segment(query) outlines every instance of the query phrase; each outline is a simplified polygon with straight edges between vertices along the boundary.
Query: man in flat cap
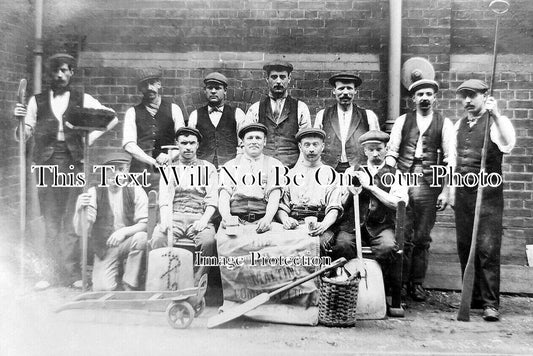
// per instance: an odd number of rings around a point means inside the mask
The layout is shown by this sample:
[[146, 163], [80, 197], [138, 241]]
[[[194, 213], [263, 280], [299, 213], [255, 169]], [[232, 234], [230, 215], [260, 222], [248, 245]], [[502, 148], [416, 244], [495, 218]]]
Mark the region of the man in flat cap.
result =
[[161, 92], [162, 88], [161, 83], [162, 71], [157, 68], [140, 69], [137, 74], [138, 80], [138, 88], [143, 96], [141, 102], [137, 105], [128, 109], [125, 114], [123, 129], [123, 148], [133, 156], [130, 171], [138, 173], [145, 170], [151, 174], [150, 185], [146, 190], [157, 189], [159, 179], [155, 166], [169, 164], [173, 160], [162, 146], [174, 144], [174, 138], [176, 130], [185, 125], [181, 109], [177, 105], [162, 97]]
[[[204, 257], [216, 256], [215, 241], [215, 229], [212, 218], [217, 209], [218, 201], [218, 178], [217, 171], [213, 164], [197, 157], [197, 152], [203, 138], [200, 132], [196, 129], [188, 127], [183, 127], [177, 130], [176, 135], [178, 158], [169, 168], [176, 170], [178, 177], [182, 177], [179, 182], [175, 179], [174, 174], [170, 172], [161, 178], [159, 200], [161, 223], [155, 228], [150, 242], [152, 249], [168, 247], [166, 232], [173, 223], [174, 242], [187, 242], [186, 231], [190, 231], [196, 250]], [[194, 265], [194, 272], [195, 285], [197, 285], [202, 275], [208, 272], [208, 266]]]
[[246, 117], [246, 123], [252, 123], [259, 122], [267, 127], [267, 142], [264, 150], [265, 154], [277, 158], [286, 166], [290, 168], [294, 166], [298, 159], [299, 155], [298, 144], [295, 138], [295, 134], [301, 129], [311, 126], [311, 121], [309, 109], [305, 103], [297, 99], [291, 97], [288, 92], [288, 87], [291, 80], [292, 64], [284, 61], [277, 60], [266, 64], [263, 67], [266, 74], [266, 80], [269, 90], [267, 98], [253, 104], [248, 110]]
[[387, 156], [386, 160], [388, 165], [397, 167], [402, 173], [411, 173], [421, 175], [417, 185], [409, 187], [409, 205], [406, 212], [406, 218], [403, 278], [403, 294], [409, 294], [414, 301], [425, 301], [427, 294], [423, 287], [428, 264], [428, 257], [431, 240], [430, 235], [435, 223], [437, 210], [444, 210], [447, 204], [448, 187], [446, 181], [439, 182], [438, 186], [432, 186], [433, 180], [433, 173], [432, 166], [445, 165], [448, 161], [450, 150], [449, 146], [454, 134], [452, 122], [434, 110], [437, 94], [439, 87], [436, 81], [429, 79], [418, 79], [411, 84], [408, 89], [416, 109], [397, 118], [391, 130], [391, 138], [388, 144]]
[[358, 165], [364, 163], [366, 159], [358, 142], [358, 138], [363, 134], [369, 130], [379, 130], [380, 128], [378, 119], [374, 112], [357, 106], [354, 99], [357, 92], [356, 88], [360, 86], [363, 81], [357, 76], [350, 73], [340, 73], [332, 76], [329, 80], [329, 82], [333, 88], [332, 93], [336, 99], [337, 103], [318, 112], [315, 121], [314, 127], [323, 129], [326, 133], [325, 148], [322, 155], [322, 159], [324, 163], [333, 167], [339, 172], [343, 172], [351, 165]]
[[[304, 128], [296, 134], [302, 156], [302, 160], [286, 174], [290, 180], [288, 185], [284, 186], [281, 200], [277, 215], [279, 220], [287, 230], [300, 229], [304, 238], [308, 235], [320, 237], [321, 255], [328, 255], [334, 260], [344, 256], [350, 246], [336, 245], [333, 239], [334, 233], [329, 229], [343, 213], [341, 198], [343, 190], [338, 183], [337, 173], [329, 166], [322, 163], [321, 156], [324, 147], [325, 131], [315, 128]], [[317, 222], [311, 226], [303, 226], [306, 217], [315, 217]]]
[[[482, 149], [486, 122], [490, 120], [490, 131], [486, 161], [485, 173], [501, 175], [503, 154], [510, 153], [516, 142], [515, 132], [510, 119], [499, 112], [496, 100], [486, 92], [489, 88], [485, 82], [475, 79], [470, 79], [461, 84], [457, 89], [457, 93], [461, 100], [467, 114], [456, 122], [455, 127], [457, 134], [452, 149], [452, 163], [455, 167], [455, 172], [464, 176], [480, 173]], [[483, 318], [487, 321], [499, 321], [500, 263], [502, 232], [503, 204], [503, 184], [496, 186], [486, 186], [483, 193], [477, 239], [475, 263], [475, 279], [472, 303], [474, 309], [484, 309]], [[463, 274], [467, 263], [470, 250], [477, 193], [477, 187], [453, 186], [450, 190], [450, 203], [455, 208], [455, 215], [458, 253]]]
[[[134, 290], [139, 287], [139, 278], [144, 264], [142, 263], [147, 240], [148, 198], [144, 190], [139, 185], [129, 186], [124, 176], [128, 172], [131, 158], [127, 152], [116, 152], [108, 155], [104, 161], [104, 165], [114, 168], [114, 173], [108, 168], [106, 174], [107, 178], [106, 187], [90, 187], [88, 192], [80, 195], [77, 202], [74, 219], [74, 225], [77, 233], [81, 235], [83, 212], [85, 208], [89, 226], [90, 242], [95, 253], [92, 277], [93, 291], [110, 291], [119, 289]], [[122, 283], [118, 283], [119, 273], [125, 260], [126, 262], [122, 279]]]
[[[83, 164], [84, 132], [74, 129], [66, 122], [75, 107], [95, 109], [104, 109], [114, 113], [114, 110], [104, 106], [90, 95], [71, 87], [71, 79], [74, 74], [75, 58], [65, 53], [58, 53], [48, 58], [48, 67], [50, 83], [50, 89], [30, 98], [28, 105], [17, 104], [14, 113], [16, 117], [25, 116], [25, 137], [34, 139], [33, 158], [34, 164], [57, 166], [58, 172], [78, 174], [83, 171]], [[79, 259], [80, 261], [79, 237], [73, 232], [72, 219], [77, 196], [81, 193], [81, 187], [52, 187], [53, 177], [51, 171], [45, 170], [45, 181], [47, 186], [38, 188], [39, 204], [46, 224], [45, 257], [53, 263], [49, 270], [55, 275], [37, 283], [36, 288], [41, 289], [47, 288], [51, 282], [60, 283], [81, 288]], [[91, 131], [89, 135], [89, 146], [106, 131]], [[106, 130], [111, 130], [118, 122], [116, 116], [107, 126]]]
[[[243, 154], [226, 163], [220, 172], [219, 207], [222, 222], [216, 236], [219, 261], [240, 261], [235, 264], [225, 263], [220, 265], [224, 300], [234, 302], [244, 302], [263, 292], [269, 292], [290, 281], [296, 276], [306, 276], [309, 272], [309, 266], [295, 265], [288, 266], [286, 261], [272, 264], [260, 262], [261, 256], [285, 261], [299, 257], [318, 258], [319, 246], [319, 237], [306, 235], [303, 239], [300, 231], [285, 230], [281, 224], [273, 221], [278, 210], [282, 189], [280, 180], [284, 172], [284, 167], [280, 161], [262, 153], [267, 141], [267, 127], [260, 123], [253, 123], [240, 128], [239, 135], [243, 143]], [[282, 302], [293, 301], [292, 306], [299, 304], [316, 303], [316, 286], [311, 281], [281, 296]], [[286, 311], [280, 306], [280, 314]]]
[[[400, 201], [408, 202], [407, 185], [402, 185], [396, 169], [385, 164], [386, 145], [390, 136], [384, 132], [375, 129], [361, 135], [358, 140], [363, 148], [367, 161], [365, 166], [351, 167], [345, 172], [352, 177], [351, 184], [343, 196], [343, 205], [353, 206], [353, 194], [359, 194], [359, 203], [361, 234], [363, 246], [370, 246], [378, 262], [383, 266], [388, 266], [398, 248], [395, 238], [395, 219], [397, 206]], [[356, 247], [354, 229], [355, 223], [354, 219], [353, 208], [346, 209], [347, 219], [341, 223], [337, 240], [345, 243], [351, 242], [351, 258], [356, 258]], [[393, 183], [383, 178], [386, 175], [392, 175], [396, 177]]]
[[192, 112], [188, 121], [188, 127], [192, 127], [198, 129], [204, 138], [200, 143], [198, 150], [198, 158], [209, 161], [217, 167], [221, 166], [236, 156], [237, 152], [238, 140], [237, 136], [238, 130], [243, 124], [245, 120], [245, 114], [240, 108], [231, 106], [225, 103], [228, 81], [226, 77], [222, 74], [217, 72], [212, 72], [207, 75], [204, 80], [204, 90], [208, 104]]

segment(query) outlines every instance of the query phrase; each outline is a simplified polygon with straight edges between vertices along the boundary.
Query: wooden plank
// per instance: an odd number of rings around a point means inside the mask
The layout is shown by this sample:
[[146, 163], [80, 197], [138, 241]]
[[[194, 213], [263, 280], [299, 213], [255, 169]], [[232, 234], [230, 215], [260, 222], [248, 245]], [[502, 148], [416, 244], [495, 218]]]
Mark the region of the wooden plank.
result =
[[[461, 271], [459, 262], [439, 262], [432, 259], [430, 261], [426, 279], [424, 284], [426, 288], [433, 289], [454, 290], [458, 291], [461, 290]], [[501, 268], [501, 282], [500, 289], [502, 293], [520, 293], [533, 294], [533, 267], [513, 265], [503, 265]]]

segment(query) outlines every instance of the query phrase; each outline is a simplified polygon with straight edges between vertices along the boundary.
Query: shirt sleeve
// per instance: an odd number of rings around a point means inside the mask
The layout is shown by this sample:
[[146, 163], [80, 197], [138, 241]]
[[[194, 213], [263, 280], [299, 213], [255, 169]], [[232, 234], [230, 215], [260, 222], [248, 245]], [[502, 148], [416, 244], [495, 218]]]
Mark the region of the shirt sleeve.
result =
[[514, 147], [516, 143], [516, 134], [513, 125], [508, 117], [502, 115], [499, 120], [500, 122], [499, 124], [507, 130], [512, 131], [512, 137], [510, 142], [506, 145], [503, 144], [503, 140], [495, 124], [493, 122], [490, 129], [490, 135], [491, 141], [495, 143], [498, 147], [502, 153], [510, 153]]
[[102, 109], [110, 111], [115, 112], [114, 110], [101, 104], [98, 100], [91, 96], [90, 94], [84, 93], [84, 100], [83, 104], [84, 108], [97, 109]]
[[344, 211], [342, 204], [342, 198], [343, 190], [340, 186], [336, 184], [332, 184], [327, 190], [326, 197], [326, 202], [327, 204], [325, 212], [326, 216], [331, 210], [335, 209], [339, 211], [339, 214], [337, 218], [341, 217]]
[[455, 130], [453, 124], [450, 119], [446, 118], [444, 118], [442, 133], [442, 145], [444, 162], [448, 164], [449, 160], [451, 148], [450, 144], [454, 139], [455, 134]]
[[216, 168], [212, 165], [209, 165], [208, 185], [206, 188], [206, 195], [204, 199], [205, 206], [212, 206], [216, 208], [218, 207], [218, 176]]
[[314, 128], [324, 129], [323, 128], [323, 122], [324, 108], [317, 113], [314, 124]]
[[289, 186], [285, 186], [282, 190], [281, 197], [279, 205], [278, 210], [282, 210], [286, 212], [286, 213], [290, 215], [291, 208], [291, 199], [290, 190]]
[[29, 126], [33, 129], [35, 128], [37, 117], [37, 106], [35, 96], [32, 96], [29, 101], [27, 105], [27, 110], [25, 118], [25, 124]]
[[406, 116], [407, 115], [402, 115], [397, 118], [391, 130], [390, 137], [389, 141], [387, 145], [387, 151], [386, 155], [391, 156], [398, 159], [399, 154], [399, 150], [401, 142], [402, 137], [402, 131]]
[[237, 107], [235, 111], [235, 117], [237, 129], [237, 133], [245, 124], [246, 120], [246, 115], [244, 112], [244, 111]]
[[123, 140], [122, 142], [124, 148], [129, 142], [137, 143], [137, 133], [136, 122], [135, 109], [132, 107], [126, 111], [124, 118], [123, 129]]
[[175, 192], [176, 184], [172, 170], [171, 172], [172, 167], [177, 168], [171, 165], [166, 166], [168, 169], [164, 172], [168, 181], [168, 183], [165, 181], [162, 173], [159, 182], [159, 204], [158, 202], [159, 207], [166, 206], [172, 206]]
[[298, 120], [299, 130], [310, 127], [312, 127], [311, 123], [311, 119], [310, 112], [308, 107], [303, 101], [299, 100], [298, 101]]
[[197, 110], [194, 110], [190, 115], [188, 120], [187, 127], [194, 128], [196, 128], [197, 124]]
[[[281, 171], [283, 171], [284, 167], [282, 163], [278, 160], [269, 156], [268, 160], [269, 170], [267, 181], [265, 188], [265, 200], [268, 201], [270, 195], [273, 191], [282, 189], [281, 185], [276, 185], [276, 166]], [[264, 156], [264, 159], [267, 159], [266, 156]]]
[[179, 106], [173, 103], [171, 104], [172, 118], [174, 122], [174, 132], [175, 132], [180, 128], [185, 126], [185, 123], [182, 111]]
[[231, 178], [232, 177], [236, 177], [237, 173], [238, 167], [236, 169], [236, 163], [235, 158], [225, 163], [220, 170], [218, 191], [219, 193], [222, 191], [227, 191], [231, 198], [235, 190], [236, 186]]
[[246, 114], [245, 123], [245, 125], [258, 122], [259, 120], [259, 116], [258, 118], [259, 112], [259, 102], [255, 102], [257, 103], [252, 104], [248, 110]]
[[392, 185], [390, 190], [389, 193], [390, 194], [398, 198], [406, 203], [407, 206], [409, 200], [408, 189], [409, 188], [407, 184], [401, 184], [399, 183], [406, 180], [401, 180], [399, 176], [402, 173], [398, 171], [397, 170], [394, 184]]
[[380, 131], [380, 127], [379, 120], [376, 114], [371, 110], [366, 110], [367, 118], [369, 126], [369, 130], [376, 130]]
[[135, 198], [134, 205], [135, 203], [134, 215], [134, 219], [135, 223], [148, 223], [148, 198], [146, 193], [143, 188], [139, 186], [135, 186], [134, 189]]

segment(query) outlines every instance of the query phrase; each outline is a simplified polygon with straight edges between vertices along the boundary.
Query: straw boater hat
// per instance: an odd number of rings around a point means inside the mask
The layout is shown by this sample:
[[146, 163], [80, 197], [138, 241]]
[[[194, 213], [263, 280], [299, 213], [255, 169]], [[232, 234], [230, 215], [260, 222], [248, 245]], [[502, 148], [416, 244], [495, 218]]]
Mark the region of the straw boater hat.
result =
[[238, 138], [243, 139], [245, 134], [251, 131], [260, 131], [267, 135], [267, 130], [266, 126], [260, 123], [253, 123], [245, 126], [240, 129], [238, 133]]
[[362, 84], [362, 79], [358, 76], [354, 74], [345, 72], [341, 72], [343, 73], [337, 73], [332, 76], [329, 78], [329, 82], [331, 86], [335, 87], [335, 86], [336, 81], [347, 82], [353, 82], [356, 88]]
[[197, 137], [199, 142], [201, 141], [203, 137], [200, 132], [200, 131], [194, 128], [188, 127], [182, 127], [178, 129], [175, 134], [175, 136], [176, 140], [179, 136], [184, 135], [186, 136], [193, 135]]

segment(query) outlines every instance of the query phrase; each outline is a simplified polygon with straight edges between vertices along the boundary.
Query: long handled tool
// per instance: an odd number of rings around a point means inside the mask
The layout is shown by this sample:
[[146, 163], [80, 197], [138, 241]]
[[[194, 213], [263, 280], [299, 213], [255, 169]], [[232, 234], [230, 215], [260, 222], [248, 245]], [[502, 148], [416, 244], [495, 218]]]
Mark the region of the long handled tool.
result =
[[[20, 245], [20, 280], [22, 285], [24, 278], [24, 268], [25, 250], [26, 228], [26, 148], [25, 125], [25, 120], [24, 116], [18, 116], [19, 122], [19, 143], [20, 165], [19, 169], [20, 199], [20, 238], [21, 236]], [[26, 79], [21, 79], [19, 85], [17, 97], [17, 102], [20, 104], [25, 104], [26, 98], [26, 91], [27, 83]]]
[[[457, 317], [459, 321], [470, 321], [470, 309], [474, 285], [475, 275], [475, 267], [476, 245], [479, 228], [481, 208], [484, 187], [481, 183], [478, 185], [474, 216], [473, 229], [471, 243], [468, 260], [463, 276], [463, 283], [462, 288], [461, 301]], [[508, 11], [509, 7], [509, 3], [504, 0], [494, 0], [489, 4], [489, 8], [496, 14], [496, 22], [494, 38], [493, 58], [491, 79], [490, 94], [492, 97], [495, 78], [499, 21], [500, 16]], [[489, 136], [489, 132], [491, 119], [490, 114], [488, 120], [486, 120], [480, 168], [481, 171], [485, 170], [486, 164]]]
[[344, 265], [348, 261], [344, 258], [339, 258], [331, 264], [307, 276], [297, 280], [269, 293], [263, 293], [244, 303], [236, 307], [208, 319], [207, 328], [213, 328], [227, 322], [239, 317], [267, 302], [274, 296], [282, 293], [318, 276], [327, 271]]

